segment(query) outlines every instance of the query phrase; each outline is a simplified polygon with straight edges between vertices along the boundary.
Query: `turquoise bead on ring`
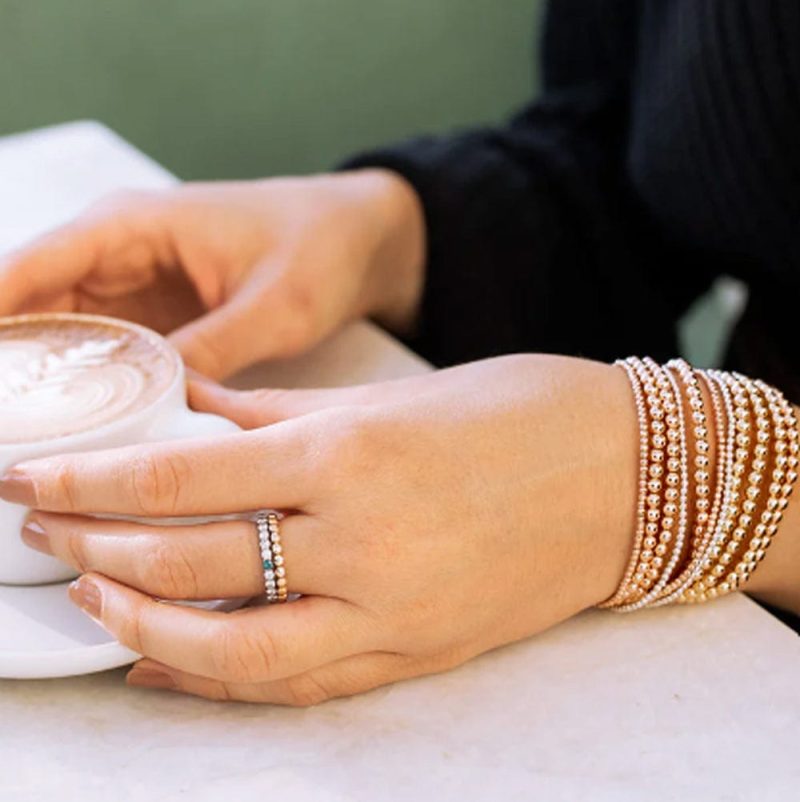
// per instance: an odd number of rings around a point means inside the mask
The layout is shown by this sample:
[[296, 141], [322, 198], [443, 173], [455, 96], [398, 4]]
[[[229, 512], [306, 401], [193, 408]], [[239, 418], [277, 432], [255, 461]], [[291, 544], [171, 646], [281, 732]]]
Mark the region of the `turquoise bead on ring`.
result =
[[285, 602], [288, 597], [285, 566], [280, 535], [279, 516], [273, 512], [262, 512], [257, 515], [255, 522], [257, 526], [266, 596], [268, 603], [276, 603]]

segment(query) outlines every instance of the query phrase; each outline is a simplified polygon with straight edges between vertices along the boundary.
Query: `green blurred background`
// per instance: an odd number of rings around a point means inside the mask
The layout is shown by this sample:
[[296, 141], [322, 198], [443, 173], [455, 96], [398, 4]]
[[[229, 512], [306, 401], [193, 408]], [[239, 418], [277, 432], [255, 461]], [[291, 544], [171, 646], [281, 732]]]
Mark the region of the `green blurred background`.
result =
[[354, 151], [413, 134], [500, 119], [530, 96], [536, 85], [535, 50], [542, 0], [0, 0], [0, 134], [81, 118], [100, 119], [183, 178], [240, 177], [324, 169]]

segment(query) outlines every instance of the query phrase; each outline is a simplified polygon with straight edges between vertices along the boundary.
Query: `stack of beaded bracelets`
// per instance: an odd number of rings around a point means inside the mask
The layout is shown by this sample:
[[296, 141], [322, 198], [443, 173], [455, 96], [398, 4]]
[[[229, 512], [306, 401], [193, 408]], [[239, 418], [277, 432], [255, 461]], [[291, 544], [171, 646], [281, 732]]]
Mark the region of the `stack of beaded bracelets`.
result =
[[[625, 369], [633, 390], [640, 430], [640, 466], [635, 536], [631, 558], [616, 594], [599, 606], [623, 612], [672, 603], [704, 602], [741, 588], [755, 570], [777, 532], [797, 477], [800, 440], [794, 410], [777, 389], [735, 373], [693, 370], [684, 360], [674, 360], [661, 367], [650, 359], [629, 358], [615, 363]], [[705, 386], [713, 408], [708, 410], [701, 387]], [[711, 466], [712, 441], [715, 447], [716, 469]]]
[[272, 603], [285, 602], [288, 596], [286, 576], [279, 526], [278, 514], [261, 512], [255, 518], [258, 533], [267, 602]]

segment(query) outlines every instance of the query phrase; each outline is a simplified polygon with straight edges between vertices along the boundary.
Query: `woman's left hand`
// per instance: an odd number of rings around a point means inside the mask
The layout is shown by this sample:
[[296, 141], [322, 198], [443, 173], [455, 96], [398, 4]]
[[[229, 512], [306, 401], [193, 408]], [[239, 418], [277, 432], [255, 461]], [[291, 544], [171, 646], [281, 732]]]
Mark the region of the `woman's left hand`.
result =
[[[611, 596], [627, 562], [635, 515], [638, 442], [636, 416], [627, 379], [621, 369], [583, 360], [543, 356], [520, 356], [490, 360], [407, 380], [336, 390], [235, 393], [207, 383], [191, 385], [193, 406], [232, 417], [250, 431], [219, 438], [141, 446], [28, 461], [0, 480], [0, 496], [36, 508], [23, 535], [30, 546], [59, 556], [84, 574], [72, 589], [72, 598], [125, 645], [145, 656], [128, 674], [129, 684], [169, 688], [210, 698], [308, 705], [416, 675], [444, 670], [483, 652], [539, 631]], [[230, 613], [204, 611], [155, 600], [252, 597], [264, 592], [261, 562], [254, 523], [242, 520], [180, 526], [146, 525], [85, 516], [101, 513], [149, 518], [221, 515], [263, 509], [283, 510], [281, 530], [289, 590], [303, 597], [284, 605], [252, 606]]]

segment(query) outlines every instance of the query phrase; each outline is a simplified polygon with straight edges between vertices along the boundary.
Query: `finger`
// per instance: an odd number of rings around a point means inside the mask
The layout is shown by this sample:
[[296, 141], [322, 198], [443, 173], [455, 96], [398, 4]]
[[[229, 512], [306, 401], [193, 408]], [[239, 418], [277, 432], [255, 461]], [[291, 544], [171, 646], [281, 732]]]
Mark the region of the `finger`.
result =
[[169, 336], [169, 340], [181, 354], [186, 365], [206, 376], [218, 379], [224, 378], [257, 360], [258, 337], [264, 323], [257, 319], [262, 311], [258, 307], [258, 299], [252, 294], [241, 292], [229, 301], [179, 329]]
[[195, 410], [213, 413], [228, 418], [244, 429], [253, 429], [338, 406], [351, 406], [375, 403], [386, 394], [378, 390], [371, 394], [368, 386], [340, 388], [301, 390], [291, 390], [267, 388], [251, 391], [235, 391], [215, 383], [191, 380], [188, 384], [189, 402]]
[[218, 379], [224, 378], [253, 363], [267, 359], [294, 355], [306, 349], [319, 339], [320, 320], [311, 308], [311, 300], [288, 279], [285, 267], [277, 257], [258, 264], [253, 272], [254, 279], [241, 288], [226, 302], [204, 316], [173, 333], [170, 340], [180, 352], [188, 365], [203, 374]]
[[297, 675], [265, 683], [230, 683], [184, 672], [153, 660], [145, 659], [136, 663], [126, 677], [129, 686], [167, 689], [218, 701], [237, 701], [308, 707], [336, 698], [355, 695], [389, 684], [443, 669], [433, 662], [396, 654], [375, 652], [352, 656]]
[[[255, 524], [251, 521], [229, 521], [190, 526], [168, 526], [146, 525], [124, 521], [104, 521], [86, 517], [35, 513], [28, 517], [22, 539], [33, 549], [55, 556], [82, 573], [97, 572], [158, 598], [183, 600], [252, 597], [264, 594], [264, 569]], [[289, 516], [281, 522], [281, 549], [290, 593], [342, 596], [348, 565], [341, 549], [327, 549], [324, 536], [315, 520], [305, 516]]]
[[229, 418], [245, 429], [256, 428], [335, 407], [348, 406], [364, 406], [388, 404], [438, 390], [439, 383], [435, 375], [423, 375], [389, 381], [338, 388], [304, 389], [293, 390], [270, 388], [247, 391], [236, 391], [212, 382], [191, 380], [188, 384], [189, 400], [192, 407], [199, 411], [210, 412]]
[[373, 639], [369, 619], [357, 608], [345, 601], [315, 596], [307, 596], [289, 603], [241, 609], [231, 613], [215, 612], [156, 601], [147, 595], [95, 573], [89, 573], [70, 586], [70, 597], [124, 645], [136, 652], [182, 671], [226, 682], [245, 683], [272, 681], [304, 672], [321, 665], [369, 650]]
[[80, 221], [64, 227], [37, 240], [30, 245], [12, 253], [0, 260], [0, 316], [18, 312], [39, 295], [53, 296], [62, 294], [88, 274], [96, 265], [105, 231], [103, 226], [91, 227]]
[[183, 441], [131, 446], [111, 450], [54, 456], [18, 464], [0, 478], [0, 499], [52, 512], [118, 514], [149, 518], [226, 514], [266, 508], [281, 509], [300, 509], [314, 495], [317, 478], [315, 460], [321, 435], [316, 428], [297, 420], [252, 432]]

